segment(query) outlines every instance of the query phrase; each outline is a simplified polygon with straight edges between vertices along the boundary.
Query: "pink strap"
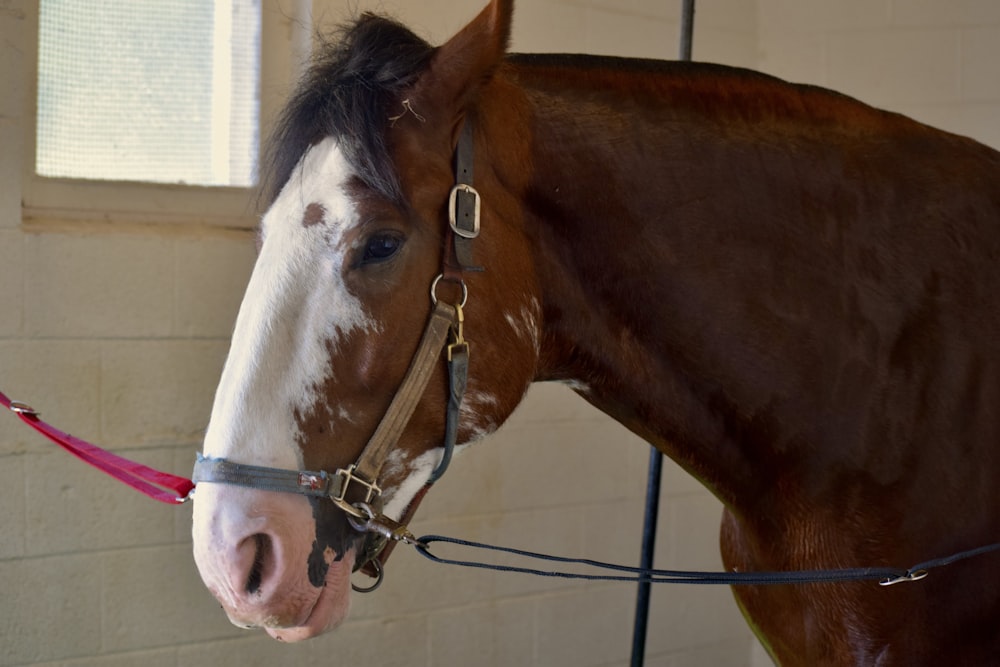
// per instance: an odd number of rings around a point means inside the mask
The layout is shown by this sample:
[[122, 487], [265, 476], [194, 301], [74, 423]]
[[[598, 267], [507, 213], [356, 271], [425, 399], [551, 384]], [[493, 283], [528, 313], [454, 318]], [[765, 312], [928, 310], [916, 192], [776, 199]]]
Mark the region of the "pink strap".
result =
[[55, 428], [39, 419], [39, 412], [24, 404], [11, 400], [0, 391], [0, 406], [5, 407], [16, 413], [22, 421], [73, 455], [155, 500], [169, 504], [180, 504], [188, 499], [195, 485], [191, 480], [150, 468], [107, 451]]

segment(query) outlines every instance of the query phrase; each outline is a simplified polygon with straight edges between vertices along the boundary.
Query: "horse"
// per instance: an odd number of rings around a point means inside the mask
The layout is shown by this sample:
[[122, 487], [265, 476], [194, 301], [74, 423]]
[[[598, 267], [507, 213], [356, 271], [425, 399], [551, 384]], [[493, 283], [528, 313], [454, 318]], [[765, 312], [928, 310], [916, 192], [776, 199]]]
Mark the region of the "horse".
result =
[[[379, 516], [396, 538], [450, 455], [498, 429], [535, 381], [560, 381], [673, 459], [723, 501], [720, 547], [726, 569], [741, 572], [911, 564], [1000, 540], [1000, 154], [985, 146], [827, 90], [732, 67], [591, 56], [508, 54], [513, 0], [493, 1], [446, 43], [435, 48], [392, 19], [365, 14], [320, 49], [286, 109], [263, 163], [259, 254], [241, 306], [204, 441], [193, 522], [193, 552], [202, 579], [234, 622], [291, 642], [331, 630], [347, 616], [354, 568], [377, 566], [367, 527]], [[883, 665], [992, 664], [1000, 659], [1000, 567], [989, 555], [952, 564], [921, 581], [883, 588], [872, 582], [733, 587], [735, 602], [779, 665]], [[467, 375], [452, 373], [445, 359], [456, 345], [467, 362]], [[273, 485], [241, 480], [269, 475]]]

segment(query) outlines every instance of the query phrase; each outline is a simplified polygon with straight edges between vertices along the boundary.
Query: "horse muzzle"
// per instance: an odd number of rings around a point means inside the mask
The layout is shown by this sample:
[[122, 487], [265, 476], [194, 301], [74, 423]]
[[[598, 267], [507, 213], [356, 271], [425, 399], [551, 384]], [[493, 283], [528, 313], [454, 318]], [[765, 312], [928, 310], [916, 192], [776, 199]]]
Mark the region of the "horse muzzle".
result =
[[316, 555], [317, 533], [312, 504], [307, 497], [250, 489], [228, 485], [213, 484], [200, 487], [194, 502], [193, 540], [195, 562], [206, 586], [221, 604], [233, 624], [245, 628], [260, 627], [279, 640], [294, 641], [317, 635], [338, 625], [346, 618], [350, 607], [351, 578], [356, 552], [352, 547], [339, 554], [329, 545]]

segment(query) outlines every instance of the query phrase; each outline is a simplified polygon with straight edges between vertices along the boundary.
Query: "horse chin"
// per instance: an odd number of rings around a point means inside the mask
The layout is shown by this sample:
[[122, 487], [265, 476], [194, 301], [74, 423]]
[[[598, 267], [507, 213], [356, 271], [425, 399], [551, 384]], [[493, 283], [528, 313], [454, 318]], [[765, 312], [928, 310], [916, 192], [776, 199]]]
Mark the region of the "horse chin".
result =
[[284, 642], [297, 642], [323, 634], [338, 627], [349, 615], [351, 600], [351, 576], [356, 553], [352, 547], [341, 560], [330, 563], [323, 586], [318, 589], [318, 595], [306, 618], [300, 623], [282, 627], [267, 627], [263, 628], [273, 639]]

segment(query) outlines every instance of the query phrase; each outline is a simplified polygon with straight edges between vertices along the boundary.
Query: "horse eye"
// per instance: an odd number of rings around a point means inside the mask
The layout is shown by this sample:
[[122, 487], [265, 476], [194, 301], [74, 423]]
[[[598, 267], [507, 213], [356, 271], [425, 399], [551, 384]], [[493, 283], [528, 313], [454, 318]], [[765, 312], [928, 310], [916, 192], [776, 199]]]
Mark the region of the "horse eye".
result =
[[394, 256], [403, 245], [403, 237], [396, 233], [382, 232], [372, 236], [367, 240], [361, 262], [362, 265], [382, 262], [387, 260]]

